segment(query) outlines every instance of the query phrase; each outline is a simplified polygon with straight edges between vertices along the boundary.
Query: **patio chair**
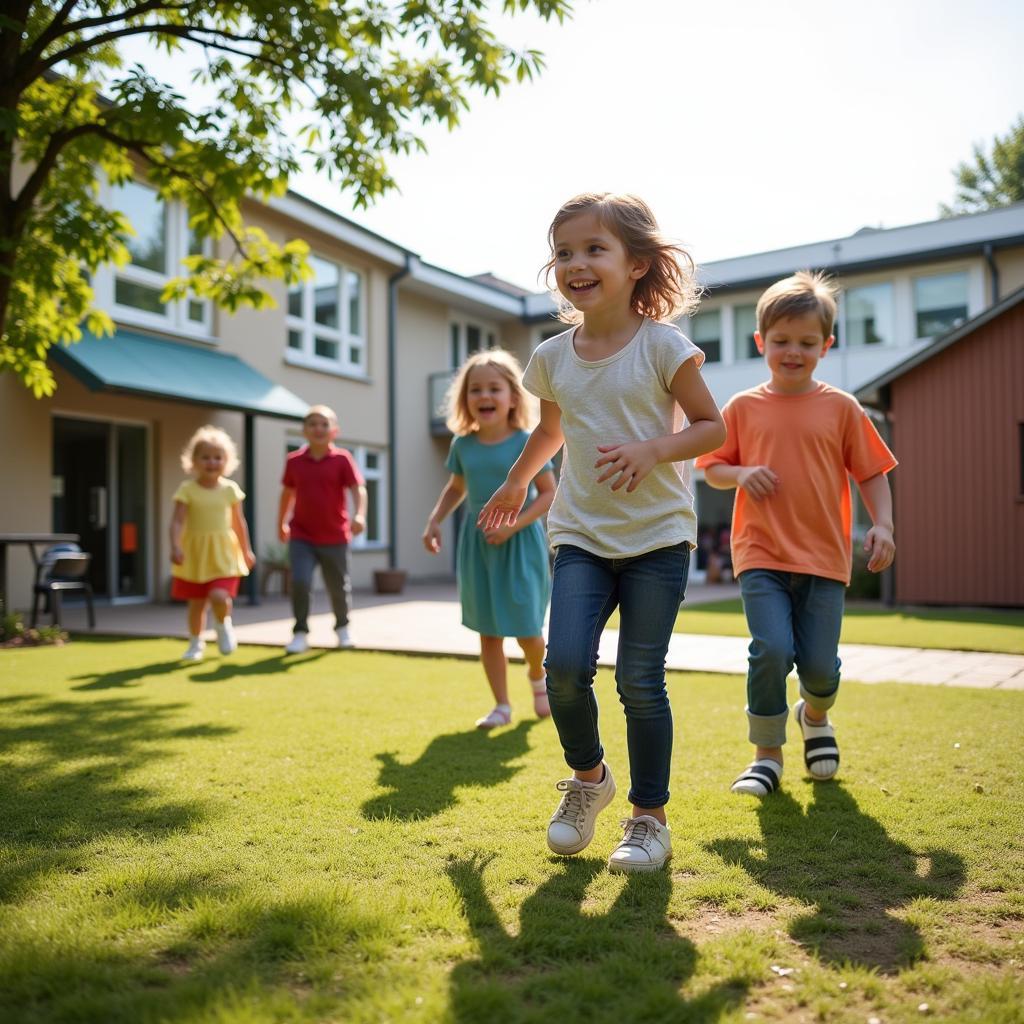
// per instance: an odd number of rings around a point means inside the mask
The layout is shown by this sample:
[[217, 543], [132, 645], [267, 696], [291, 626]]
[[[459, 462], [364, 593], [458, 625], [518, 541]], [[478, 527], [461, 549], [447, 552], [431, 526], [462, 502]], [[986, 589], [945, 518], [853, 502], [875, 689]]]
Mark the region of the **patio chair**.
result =
[[95, 617], [92, 586], [87, 577], [92, 555], [83, 551], [64, 550], [54, 551], [50, 549], [41, 557], [33, 590], [34, 594], [31, 621], [31, 628], [36, 627], [42, 602], [48, 602], [54, 626], [61, 627], [62, 595], [71, 592], [82, 592], [85, 597], [90, 628], [95, 628]]

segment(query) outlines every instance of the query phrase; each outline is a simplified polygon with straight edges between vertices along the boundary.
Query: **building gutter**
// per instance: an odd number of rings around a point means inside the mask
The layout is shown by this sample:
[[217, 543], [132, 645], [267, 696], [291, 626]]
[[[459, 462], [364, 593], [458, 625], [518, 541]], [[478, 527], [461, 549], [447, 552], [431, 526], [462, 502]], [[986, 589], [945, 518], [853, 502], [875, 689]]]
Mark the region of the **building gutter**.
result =
[[396, 383], [397, 361], [397, 332], [398, 286], [400, 281], [412, 272], [412, 254], [406, 251], [404, 255], [404, 265], [388, 278], [387, 399], [387, 426], [389, 447], [387, 500], [388, 542], [388, 566], [391, 570], [397, 567], [397, 450], [396, 446], [397, 432]]

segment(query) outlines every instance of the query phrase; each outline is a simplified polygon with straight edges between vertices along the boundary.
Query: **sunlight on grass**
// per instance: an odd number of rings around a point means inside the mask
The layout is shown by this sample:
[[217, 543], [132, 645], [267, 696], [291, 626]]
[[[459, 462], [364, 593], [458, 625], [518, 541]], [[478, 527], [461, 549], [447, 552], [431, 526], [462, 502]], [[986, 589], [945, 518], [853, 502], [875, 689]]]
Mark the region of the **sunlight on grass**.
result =
[[1024, 998], [1024, 852], [1020, 846], [1019, 738], [1024, 727], [1024, 692], [846, 684], [836, 714], [844, 755], [842, 782], [813, 785], [800, 777], [798, 745], [791, 746], [783, 791], [763, 803], [731, 797], [727, 785], [748, 756], [740, 678], [675, 674], [670, 679], [678, 737], [670, 809], [675, 851], [671, 872], [626, 878], [606, 871], [628, 785], [623, 726], [609, 671], [598, 674], [607, 753], [622, 789], [585, 854], [564, 860], [548, 855], [543, 836], [564, 767], [551, 723], [533, 720], [526, 684], [519, 687], [514, 725], [487, 736], [471, 726], [488, 699], [475, 662], [330, 651], [293, 658], [246, 646], [230, 659], [180, 666], [178, 641], [77, 640], [67, 647], [0, 653], [0, 781], [4, 824], [0, 848], [0, 1018], [7, 1022], [268, 1022], [272, 1021], [551, 1022], [818, 1020], [845, 1022], [918, 1020], [921, 1001], [937, 1020], [1019, 1021]]

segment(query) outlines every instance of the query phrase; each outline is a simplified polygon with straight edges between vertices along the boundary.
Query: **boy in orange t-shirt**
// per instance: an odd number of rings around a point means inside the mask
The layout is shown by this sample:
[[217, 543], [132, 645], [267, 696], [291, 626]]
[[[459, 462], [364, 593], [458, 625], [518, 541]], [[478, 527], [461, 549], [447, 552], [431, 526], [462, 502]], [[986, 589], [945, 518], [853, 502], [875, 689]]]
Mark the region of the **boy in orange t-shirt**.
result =
[[814, 369], [834, 342], [832, 331], [836, 310], [833, 285], [821, 275], [802, 271], [769, 287], [758, 302], [755, 341], [771, 372], [769, 381], [734, 396], [722, 410], [729, 434], [724, 446], [696, 460], [711, 487], [737, 490], [732, 527], [732, 557], [751, 637], [747, 690], [748, 735], [756, 750], [754, 762], [732, 783], [732, 791], [765, 797], [780, 785], [787, 718], [786, 678], [796, 663], [802, 696], [793, 710], [804, 739], [804, 762], [812, 779], [832, 779], [839, 767], [839, 752], [828, 711], [837, 697], [840, 663], [837, 653], [845, 593], [851, 574], [851, 496], [848, 476], [854, 477], [873, 523], [865, 539], [869, 571], [880, 572], [893, 563], [894, 551], [891, 493], [886, 474], [898, 464], [865, 412], [850, 394], [813, 379]]

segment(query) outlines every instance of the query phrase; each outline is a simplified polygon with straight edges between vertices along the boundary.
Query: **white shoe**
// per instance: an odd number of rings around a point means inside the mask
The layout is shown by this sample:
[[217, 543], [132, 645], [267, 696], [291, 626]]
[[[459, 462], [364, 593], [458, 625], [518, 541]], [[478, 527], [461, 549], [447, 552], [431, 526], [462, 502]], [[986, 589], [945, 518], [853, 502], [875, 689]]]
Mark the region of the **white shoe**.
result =
[[626, 872], [638, 872], [659, 870], [672, 857], [670, 832], [667, 826], [663, 825], [650, 815], [641, 815], [636, 817], [625, 819], [621, 822], [624, 829], [623, 838], [609, 857], [608, 866], [611, 871]]
[[598, 813], [610, 803], [615, 794], [615, 784], [609, 767], [605, 764], [605, 777], [600, 783], [588, 783], [572, 778], [559, 781], [556, 786], [564, 795], [548, 826], [547, 841], [549, 848], [557, 854], [566, 855], [580, 852], [589, 844], [593, 837]]
[[308, 641], [308, 634], [304, 632], [296, 632], [285, 648], [286, 653], [291, 654], [301, 654], [308, 650], [309, 646]]
[[191, 662], [197, 662], [202, 660], [204, 653], [205, 643], [200, 637], [193, 637], [190, 641], [189, 646], [183, 654], [181, 660]]
[[222, 655], [228, 655], [234, 652], [237, 647], [237, 641], [233, 627], [232, 621], [229, 616], [221, 622], [215, 624], [215, 628], [217, 636], [217, 641], [219, 650]]
[[355, 643], [350, 634], [348, 626], [341, 626], [336, 629], [338, 644], [339, 649], [350, 649], [355, 647]]

